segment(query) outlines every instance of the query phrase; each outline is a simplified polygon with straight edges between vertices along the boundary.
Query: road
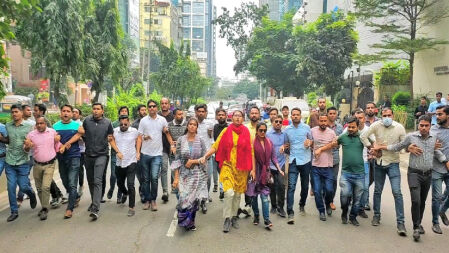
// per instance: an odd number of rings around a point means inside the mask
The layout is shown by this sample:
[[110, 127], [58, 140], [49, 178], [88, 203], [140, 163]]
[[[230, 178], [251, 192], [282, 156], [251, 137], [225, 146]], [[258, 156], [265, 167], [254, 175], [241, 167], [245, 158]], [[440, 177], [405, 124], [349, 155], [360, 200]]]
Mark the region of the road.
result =
[[[138, 202], [135, 217], [127, 217], [127, 206], [117, 205], [114, 198], [101, 206], [100, 217], [96, 222], [91, 222], [88, 216], [89, 194], [86, 188], [79, 207], [75, 209], [73, 219], [63, 220], [64, 207], [51, 210], [47, 221], [40, 221], [37, 215], [40, 205], [34, 210], [30, 209], [28, 201], [25, 201], [19, 212], [20, 216], [16, 221], [9, 223], [5, 222], [10, 212], [5, 201], [5, 194], [0, 195], [0, 252], [170, 252], [257, 252], [400, 252], [447, 252], [447, 241], [449, 237], [449, 229], [442, 224], [443, 235], [434, 234], [431, 230], [431, 201], [429, 196], [423, 222], [426, 233], [417, 244], [413, 240], [410, 207], [410, 197], [406, 181], [407, 154], [401, 154], [402, 192], [404, 196], [407, 237], [399, 237], [396, 233], [394, 202], [388, 182], [386, 183], [382, 200], [382, 215], [381, 226], [375, 227], [371, 226], [372, 211], [368, 212], [369, 219], [358, 218], [362, 226], [341, 225], [339, 208], [326, 222], [319, 221], [314, 199], [309, 197], [306, 206], [307, 216], [298, 216], [299, 184], [295, 198], [296, 225], [288, 225], [285, 218], [270, 216], [274, 225], [272, 231], [267, 231], [261, 225], [257, 226], [252, 225], [252, 219], [240, 219], [240, 229], [234, 229], [228, 234], [222, 233], [222, 202], [218, 200], [218, 193], [212, 193], [213, 202], [208, 205], [209, 210], [207, 214], [197, 213], [197, 231], [186, 232], [178, 228], [171, 236], [170, 226], [173, 220], [176, 202], [175, 196], [171, 194], [169, 203], [164, 204], [158, 199], [159, 210], [155, 212], [142, 210], [142, 205]], [[371, 188], [370, 200], [372, 198], [373, 186]], [[337, 207], [340, 208], [337, 194]], [[59, 180], [58, 185], [63, 186]]]

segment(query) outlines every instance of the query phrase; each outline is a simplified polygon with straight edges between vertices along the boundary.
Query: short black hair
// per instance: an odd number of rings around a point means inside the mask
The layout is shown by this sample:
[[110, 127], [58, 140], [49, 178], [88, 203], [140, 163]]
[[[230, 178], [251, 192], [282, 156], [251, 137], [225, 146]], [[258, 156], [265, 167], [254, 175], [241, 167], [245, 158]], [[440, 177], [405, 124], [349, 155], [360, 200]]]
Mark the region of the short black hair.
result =
[[118, 109], [118, 113], [120, 116], [120, 112], [122, 109], [126, 109], [127, 111], [128, 116], [129, 114], [129, 108], [126, 106], [122, 106]]
[[377, 108], [377, 105], [372, 101], [368, 101], [370, 102], [367, 102], [365, 107], [365, 109], [367, 105], [371, 104], [375, 107], [373, 108]]
[[196, 106], [195, 104], [194, 110], [197, 111], [200, 109], [205, 109], [203, 110], [207, 111], [207, 105], [205, 104], [197, 104]]
[[74, 107], [73, 110], [73, 111], [76, 110], [80, 113], [78, 114], [82, 116], [82, 110], [81, 110], [78, 108]]
[[147, 107], [145, 105], [141, 104], [140, 103], [137, 107], [137, 112], [141, 110], [140, 109], [143, 107]]
[[176, 115], [178, 111], [183, 111], [179, 108], [174, 108], [173, 113], [172, 111], [173, 115]]
[[29, 106], [31, 105], [25, 104], [21, 106], [22, 110], [23, 110], [28, 107], [32, 108]]
[[421, 121], [428, 121], [426, 122], [431, 123], [432, 119], [429, 115], [423, 114], [425, 115], [421, 115], [418, 119], [418, 123]]
[[69, 104], [65, 104], [61, 106], [60, 109], [61, 110], [65, 107], [66, 107], [70, 108], [73, 113], [73, 106]]
[[355, 122], [358, 127], [359, 125], [359, 121], [356, 117], [352, 116], [347, 119], [347, 124], [349, 124]]
[[443, 109], [443, 112], [447, 115], [449, 115], [449, 106], [447, 105], [441, 105], [440, 107], [439, 105], [436, 109], [436, 110]]
[[301, 115], [302, 112], [300, 108], [296, 107], [295, 107], [291, 109], [291, 113], [292, 115], [293, 111], [299, 111]]
[[320, 117], [328, 117], [328, 114], [326, 113], [319, 113], [318, 119]]
[[259, 122], [256, 126], [256, 131], [258, 131], [261, 126], [265, 126], [267, 129], [267, 124], [264, 122]]
[[222, 108], [217, 108], [215, 112], [215, 113], [217, 116], [219, 112], [224, 112], [226, 116], [226, 110]]
[[19, 104], [13, 104], [10, 109], [12, 111], [14, 109], [19, 109], [17, 110], [22, 111], [22, 106]]
[[257, 109], [255, 110], [259, 111], [260, 114], [260, 109], [256, 106], [252, 106], [249, 111], [253, 110], [251, 109]]
[[98, 106], [99, 105], [103, 111], [103, 108], [104, 110], [103, 104], [99, 103], [100, 102], [96, 102], [92, 104], [92, 109], [94, 106]]
[[46, 104], [39, 103], [41, 104], [36, 104], [33, 106], [38, 107], [38, 110], [43, 113], [44, 116], [47, 110], [46, 106], [44, 105]]
[[158, 102], [152, 99], [149, 99], [147, 103], [147, 108], [151, 102], [152, 103], [153, 103], [157, 106], [160, 104], [156, 103]]
[[427, 100], [426, 96], [422, 96], [421, 99]]
[[276, 116], [276, 119], [282, 119], [283, 121], [283, 116], [279, 114]]
[[442, 92], [437, 92], [436, 95], [438, 95], [442, 96]]
[[384, 107], [382, 110], [382, 112], [389, 110], [393, 113], [391, 114], [394, 114], [393, 109], [389, 107]]
[[269, 115], [272, 111], [276, 111], [278, 115], [279, 111], [277, 108], [274, 107], [269, 110]]
[[129, 116], [127, 115], [120, 115], [119, 117], [119, 121], [124, 119], [128, 119], [129, 121]]
[[327, 113], [330, 113], [328, 112], [333, 110], [337, 112], [338, 112], [337, 108], [333, 106], [328, 108], [327, 109]]
[[357, 108], [353, 110], [351, 114], [353, 116], [355, 116], [357, 114], [361, 114], [361, 113], [365, 114], [365, 113], [361, 108]]
[[288, 111], [289, 109], [290, 108], [286, 105], [284, 105], [281, 110], [287, 109]]

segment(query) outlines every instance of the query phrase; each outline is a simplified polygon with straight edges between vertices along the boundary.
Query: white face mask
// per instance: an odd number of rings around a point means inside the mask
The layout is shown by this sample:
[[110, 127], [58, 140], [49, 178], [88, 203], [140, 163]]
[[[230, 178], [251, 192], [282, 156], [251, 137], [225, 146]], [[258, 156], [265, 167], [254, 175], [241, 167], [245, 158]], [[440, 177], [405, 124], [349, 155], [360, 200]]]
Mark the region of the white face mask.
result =
[[393, 119], [388, 117], [383, 117], [382, 120], [384, 126], [387, 127], [388, 127], [392, 125]]

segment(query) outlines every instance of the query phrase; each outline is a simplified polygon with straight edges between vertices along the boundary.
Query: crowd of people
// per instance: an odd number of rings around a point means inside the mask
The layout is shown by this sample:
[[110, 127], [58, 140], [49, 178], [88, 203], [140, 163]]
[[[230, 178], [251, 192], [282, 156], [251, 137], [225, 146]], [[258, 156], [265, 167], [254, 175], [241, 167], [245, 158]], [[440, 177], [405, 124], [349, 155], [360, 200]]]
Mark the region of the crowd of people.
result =
[[[343, 126], [337, 122], [338, 109], [334, 107], [326, 108], [326, 98], [318, 98], [318, 110], [305, 120], [299, 108], [270, 108], [268, 122], [262, 120], [260, 109], [254, 105], [249, 112], [249, 123], [244, 124], [244, 112], [236, 110], [232, 116], [232, 122], [228, 124], [226, 110], [221, 107], [217, 109], [215, 123], [206, 119], [208, 107], [204, 104], [195, 105], [195, 117], [185, 119], [183, 110], [170, 108], [170, 100], [162, 97], [161, 101], [149, 100], [146, 105], [137, 106], [138, 118], [131, 122], [129, 108], [124, 105], [118, 109], [118, 121], [112, 122], [104, 116], [103, 104], [97, 103], [92, 104], [92, 113], [81, 121], [82, 111], [70, 105], [60, 107], [60, 120], [51, 126], [45, 116], [46, 108], [41, 104], [35, 104], [33, 113], [29, 105], [12, 105], [11, 110], [12, 121], [0, 127], [0, 174], [5, 169], [11, 214], [6, 221], [11, 222], [18, 218], [20, 205], [25, 195], [29, 197], [31, 208], [37, 208], [37, 198], [29, 179], [31, 168], [41, 208], [38, 214], [41, 220], [46, 220], [50, 209], [68, 203], [63, 218], [71, 219], [83, 193], [84, 174], [86, 174], [91, 200], [88, 210], [92, 220], [98, 219], [101, 203], [105, 202], [104, 197], [111, 199], [117, 186], [117, 204], [124, 204], [128, 201], [128, 216], [135, 216], [136, 196], [141, 200], [143, 210], [157, 211], [158, 186], [160, 177], [163, 203], [169, 202], [170, 190], [177, 198], [178, 225], [188, 230], [196, 230], [196, 212], [207, 213], [207, 203], [212, 201], [210, 191], [219, 192], [219, 197], [223, 202], [223, 232], [228, 233], [232, 229], [239, 229], [239, 215], [253, 216], [253, 224], [258, 226], [261, 221], [258, 199], [261, 200], [263, 225], [265, 229], [272, 229], [271, 214], [286, 218], [287, 224], [295, 224], [294, 199], [298, 177], [300, 181], [299, 215], [304, 216], [309, 190], [314, 199], [319, 219], [325, 222], [337, 207], [335, 199], [338, 183], [340, 188], [341, 223], [359, 226], [358, 217], [367, 218], [370, 210], [369, 188], [374, 183], [372, 226], [379, 226], [381, 221], [381, 200], [386, 177], [390, 182], [395, 204], [398, 235], [406, 236], [403, 196], [401, 192], [401, 180], [399, 151], [405, 149], [410, 155], [407, 176], [411, 199], [413, 237], [417, 242], [425, 231], [421, 224], [428, 192], [432, 186], [432, 231], [442, 235], [439, 219], [448, 227], [449, 221], [445, 213], [449, 207], [448, 191], [449, 177], [449, 105], [438, 104], [418, 115], [418, 131], [407, 134], [403, 126], [394, 120], [394, 111], [389, 107], [383, 107], [378, 118], [376, 104], [369, 102], [364, 109], [356, 108]], [[62, 193], [53, 179], [56, 164], [66, 193]], [[110, 188], [106, 193], [106, 172], [110, 162]], [[137, 191], [135, 185], [136, 176], [139, 183]], [[241, 205], [242, 194], [246, 204]], [[447, 188], [443, 192], [443, 182]], [[168, 178], [171, 173], [170, 185]]]

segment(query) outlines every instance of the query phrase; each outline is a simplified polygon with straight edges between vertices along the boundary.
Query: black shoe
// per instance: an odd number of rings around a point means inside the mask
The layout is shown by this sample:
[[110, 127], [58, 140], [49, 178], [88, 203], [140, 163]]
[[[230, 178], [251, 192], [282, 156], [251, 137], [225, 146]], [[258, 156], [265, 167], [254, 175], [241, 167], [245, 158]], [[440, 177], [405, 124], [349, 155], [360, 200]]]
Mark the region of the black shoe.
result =
[[332, 210], [329, 204], [327, 207], [326, 205], [326, 211], [328, 216], [331, 216], [332, 214]]
[[361, 210], [358, 215], [362, 218], [368, 218], [368, 216], [365, 212], [364, 210]]
[[231, 220], [232, 226], [233, 227], [236, 229], [239, 229], [238, 218], [237, 216], [233, 216]]
[[111, 199], [113, 194], [113, 190], [111, 189], [110, 189], [107, 194], [107, 198], [110, 199]]
[[418, 229], [420, 234], [425, 234], [425, 231], [422, 225], [420, 225]]
[[277, 210], [277, 208], [276, 207], [272, 207], [270, 211], [271, 214], [276, 214]]
[[40, 218], [40, 220], [46, 220], [47, 218], [48, 210], [46, 209], [42, 209], [39, 216]]
[[217, 192], [218, 190], [218, 186], [216, 185], [214, 185], [213, 192]]
[[224, 222], [223, 228], [223, 232], [226, 233], [228, 233], [230, 230], [231, 225], [231, 221], [230, 218], [226, 218]]
[[288, 214], [288, 219], [287, 224], [293, 225], [294, 223], [294, 214], [292, 213], [293, 214]]
[[372, 223], [371, 221], [372, 226], [379, 226], [380, 224], [380, 216], [375, 216], [377, 215], [373, 216], [373, 218]]
[[414, 229], [413, 235], [414, 241], [419, 241], [420, 237], [420, 234], [419, 229]]
[[439, 225], [440, 224], [433, 224], [432, 229], [433, 232], [438, 234], [442, 234], [442, 231]]
[[96, 221], [97, 220], [99, 216], [98, 212], [91, 212], [89, 216], [91, 217], [92, 221]]
[[348, 223], [348, 219], [347, 214], [342, 213], [341, 217], [342, 223], [343, 224], [347, 224]]
[[286, 213], [283, 208], [277, 208], [277, 213], [280, 217], [285, 218], [286, 217]]
[[7, 218], [7, 222], [11, 222], [17, 219], [19, 215], [17, 214], [19, 213], [11, 213], [11, 215]]
[[32, 209], [36, 209], [35, 208], [37, 205], [37, 201], [35, 193], [34, 195], [33, 193], [30, 197], [30, 205]]
[[371, 209], [369, 204], [367, 204], [364, 208], [365, 211], [370, 211]]
[[350, 217], [349, 219], [349, 223], [355, 226], [359, 226], [360, 225], [356, 218], [357, 217]]
[[321, 221], [326, 221], [326, 214], [324, 213], [320, 213], [319, 218]]
[[166, 192], [164, 192], [161, 198], [161, 199], [165, 202], [163, 203], [168, 202], [169, 198], [168, 197], [168, 193]]
[[223, 200], [224, 198], [224, 192], [220, 192], [219, 197], [220, 200]]
[[105, 203], [106, 201], [102, 198], [100, 202], [101, 203]]
[[397, 225], [397, 233], [401, 236], [406, 236], [407, 234], [405, 226], [403, 223], [401, 223]]
[[269, 220], [265, 220], [264, 223], [266, 229], [269, 229], [273, 226], [271, 221]]
[[[117, 203], [119, 204], [123, 204], [126, 203], [128, 195], [126, 194], [122, 194], [121, 198], [120, 199], [120, 200], [118, 198]], [[120, 201], [120, 203], [118, 202]]]
[[449, 226], [449, 220], [444, 212], [440, 212], [440, 214], [439, 214], [443, 223], [445, 226]]
[[254, 216], [253, 223], [253, 225], [258, 225], [260, 221], [259, 216]]
[[92, 206], [94, 205], [90, 204], [87, 210], [89, 212], [93, 211], [92, 210]]
[[203, 214], [206, 214], [207, 212], [207, 208], [204, 200], [202, 201], [201, 202], [200, 206]]

